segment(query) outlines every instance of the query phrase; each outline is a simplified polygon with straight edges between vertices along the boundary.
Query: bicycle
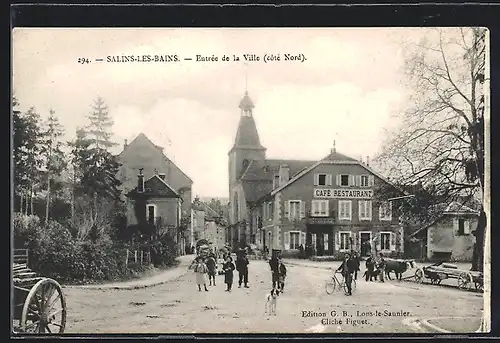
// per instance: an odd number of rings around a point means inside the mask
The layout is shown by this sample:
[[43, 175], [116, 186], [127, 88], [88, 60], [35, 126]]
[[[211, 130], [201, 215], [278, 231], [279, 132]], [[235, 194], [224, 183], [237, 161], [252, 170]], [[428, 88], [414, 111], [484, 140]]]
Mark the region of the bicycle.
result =
[[[325, 285], [325, 290], [328, 295], [331, 295], [335, 290], [336, 288], [339, 292], [339, 290], [344, 289], [345, 294], [348, 294], [348, 290], [347, 285], [345, 282], [345, 278], [343, 276], [341, 281], [337, 278], [336, 274], [340, 274], [342, 273], [336, 271], [330, 278], [326, 280]], [[351, 284], [351, 291], [354, 292], [356, 288], [356, 281], [353, 277]]]

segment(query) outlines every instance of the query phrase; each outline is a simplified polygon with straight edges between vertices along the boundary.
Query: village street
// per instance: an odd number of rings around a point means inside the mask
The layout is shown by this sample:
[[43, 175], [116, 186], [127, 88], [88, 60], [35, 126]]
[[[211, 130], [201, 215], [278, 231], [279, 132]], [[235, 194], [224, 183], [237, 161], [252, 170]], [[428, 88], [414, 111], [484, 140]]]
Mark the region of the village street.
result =
[[[454, 317], [453, 332], [473, 332], [479, 327], [483, 306], [482, 294], [449, 288], [405, 282], [367, 283], [360, 279], [356, 290], [350, 298], [340, 291], [327, 296], [324, 285], [330, 271], [310, 265], [301, 266], [289, 263], [285, 291], [278, 299], [277, 315], [270, 317], [264, 314], [265, 298], [271, 288], [269, 267], [265, 261], [250, 261], [249, 269], [250, 289], [238, 288], [237, 281], [230, 293], [226, 292], [222, 276], [217, 276], [217, 285], [209, 288], [209, 292], [199, 292], [194, 282], [193, 271], [186, 271], [188, 259], [184, 258], [173, 279], [160, 285], [137, 289], [63, 288], [67, 298], [68, 315], [66, 333], [306, 333], [323, 332], [392, 333], [433, 332], [428, 327], [424, 328], [418, 321], [439, 322]], [[406, 312], [406, 316], [377, 316], [367, 314], [385, 310], [392, 312]], [[302, 317], [302, 311], [326, 313], [328, 317]], [[320, 324], [323, 318], [342, 320], [342, 324]], [[352, 320], [364, 321], [353, 326]], [[336, 318], [330, 315], [333, 310], [337, 313]]]

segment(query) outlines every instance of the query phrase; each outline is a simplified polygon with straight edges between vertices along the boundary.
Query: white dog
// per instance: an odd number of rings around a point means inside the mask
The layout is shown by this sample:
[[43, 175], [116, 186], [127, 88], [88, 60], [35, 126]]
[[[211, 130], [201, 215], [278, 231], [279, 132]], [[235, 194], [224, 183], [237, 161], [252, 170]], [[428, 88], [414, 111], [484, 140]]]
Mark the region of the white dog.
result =
[[269, 313], [269, 315], [276, 315], [276, 311], [277, 299], [279, 295], [279, 291], [273, 288], [270, 293], [266, 295], [265, 312], [265, 313]]

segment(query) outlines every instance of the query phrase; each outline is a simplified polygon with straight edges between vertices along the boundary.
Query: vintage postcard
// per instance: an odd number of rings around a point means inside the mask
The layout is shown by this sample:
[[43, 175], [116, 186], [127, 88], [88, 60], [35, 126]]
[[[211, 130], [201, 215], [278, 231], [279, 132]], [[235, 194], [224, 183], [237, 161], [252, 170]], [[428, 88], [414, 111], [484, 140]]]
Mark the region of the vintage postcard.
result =
[[12, 34], [13, 58], [12, 118], [13, 128], [13, 278], [12, 329], [15, 334], [202, 333], [468, 333], [490, 331], [490, 308], [489, 31], [477, 27], [436, 28], [322, 28], [210, 29], [122, 28], [69, 29], [15, 28]]

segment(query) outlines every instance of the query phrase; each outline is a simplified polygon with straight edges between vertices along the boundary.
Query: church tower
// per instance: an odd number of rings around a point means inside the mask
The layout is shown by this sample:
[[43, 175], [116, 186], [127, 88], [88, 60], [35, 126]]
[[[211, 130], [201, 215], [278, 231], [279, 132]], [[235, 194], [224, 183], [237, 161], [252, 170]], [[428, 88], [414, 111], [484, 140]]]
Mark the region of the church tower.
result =
[[228, 153], [229, 159], [229, 184], [230, 200], [234, 197], [232, 193], [235, 185], [242, 175], [251, 160], [265, 160], [266, 156], [266, 148], [261, 145], [253, 114], [253, 108], [255, 107], [246, 90], [244, 97], [240, 102], [239, 107], [241, 111], [240, 115], [240, 119], [233, 147], [231, 149]]

